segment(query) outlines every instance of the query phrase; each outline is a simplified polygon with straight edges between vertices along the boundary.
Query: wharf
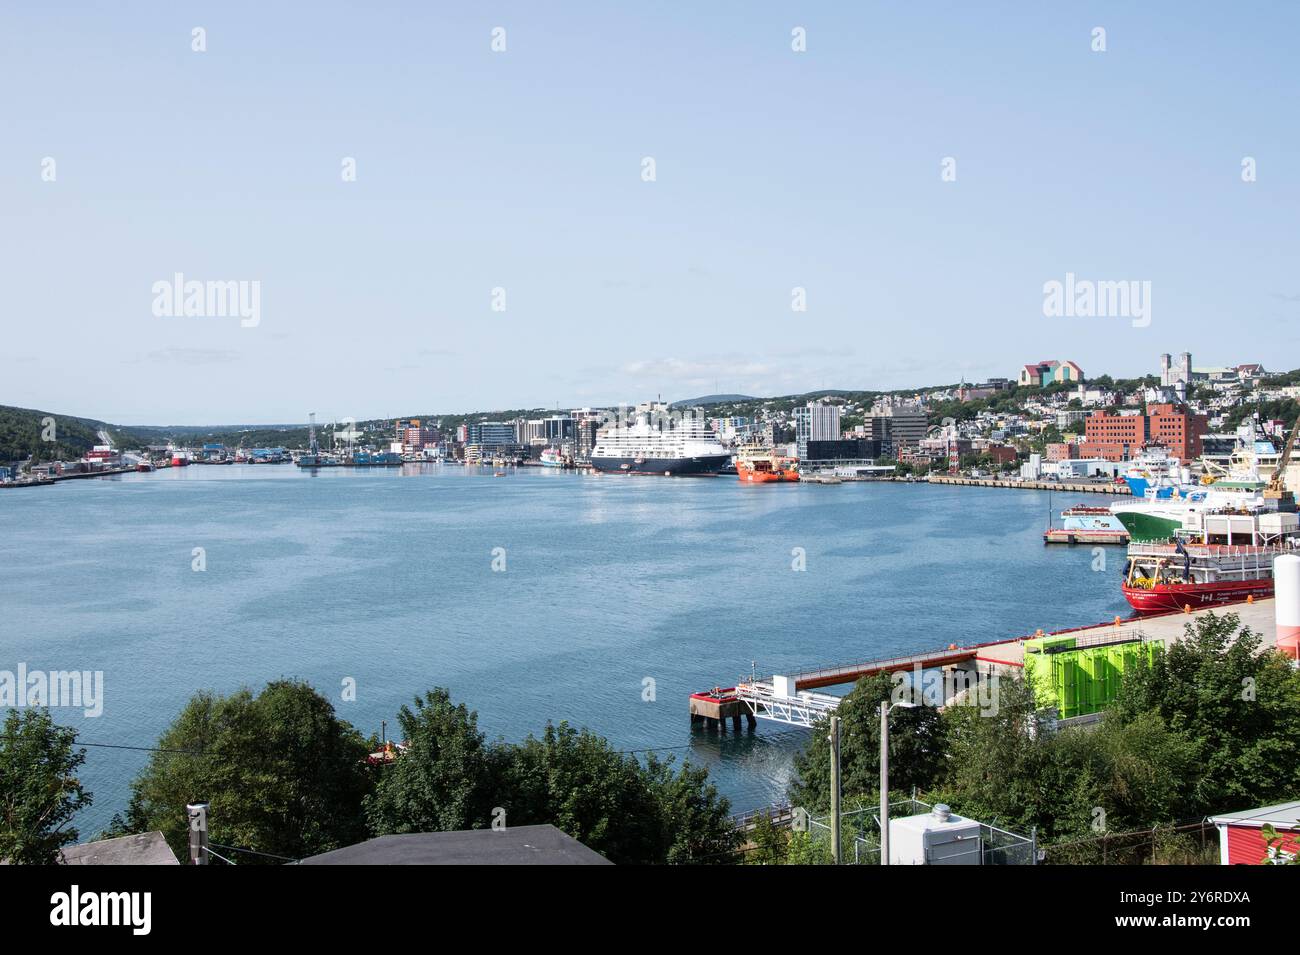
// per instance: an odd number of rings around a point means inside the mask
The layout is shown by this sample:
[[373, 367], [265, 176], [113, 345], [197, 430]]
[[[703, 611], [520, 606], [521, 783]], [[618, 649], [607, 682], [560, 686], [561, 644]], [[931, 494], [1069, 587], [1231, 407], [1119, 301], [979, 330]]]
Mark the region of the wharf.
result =
[[943, 475], [931, 475], [927, 477], [928, 483], [967, 486], [1004, 488], [1027, 490], [1040, 490], [1079, 493], [1092, 493], [1131, 496], [1131, 490], [1126, 483], [1036, 481], [1019, 481], [989, 478], [972, 478]]
[[1127, 531], [1121, 530], [1069, 530], [1061, 528], [1048, 528], [1044, 534], [1044, 544], [1065, 544], [1072, 545], [1079, 544], [1124, 545], [1129, 543], [1130, 537]]
[[913, 670], [963, 671], [971, 685], [994, 675], [1013, 673], [1024, 666], [1024, 641], [1046, 636], [1073, 635], [1079, 645], [1101, 645], [1121, 639], [1139, 639], [1167, 646], [1185, 637], [1185, 627], [1208, 613], [1237, 615], [1242, 625], [1260, 636], [1264, 649], [1276, 646], [1275, 598], [1262, 598], [1198, 609], [1126, 618], [1048, 633], [1041, 630], [1031, 634], [913, 654], [837, 666], [802, 669], [783, 675], [762, 677], [724, 689], [717, 688], [690, 696], [691, 725], [704, 722], [709, 729], [723, 728], [729, 717], [739, 731], [741, 716], [746, 716], [752, 728], [756, 717], [797, 726], [810, 726], [837, 708], [840, 698], [812, 690], [850, 684], [867, 675]]

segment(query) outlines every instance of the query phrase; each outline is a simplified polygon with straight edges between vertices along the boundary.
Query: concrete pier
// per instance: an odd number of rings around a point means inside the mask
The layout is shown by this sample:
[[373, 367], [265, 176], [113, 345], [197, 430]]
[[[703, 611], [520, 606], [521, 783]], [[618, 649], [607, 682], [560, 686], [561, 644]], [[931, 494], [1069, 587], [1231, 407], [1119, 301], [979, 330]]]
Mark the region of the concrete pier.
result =
[[702, 724], [710, 731], [726, 732], [728, 719], [732, 722], [735, 732], [740, 732], [742, 718], [746, 719], [751, 730], [756, 726], [756, 717], [745, 704], [733, 694], [733, 688], [714, 688], [713, 690], [692, 694], [689, 706], [692, 726]]

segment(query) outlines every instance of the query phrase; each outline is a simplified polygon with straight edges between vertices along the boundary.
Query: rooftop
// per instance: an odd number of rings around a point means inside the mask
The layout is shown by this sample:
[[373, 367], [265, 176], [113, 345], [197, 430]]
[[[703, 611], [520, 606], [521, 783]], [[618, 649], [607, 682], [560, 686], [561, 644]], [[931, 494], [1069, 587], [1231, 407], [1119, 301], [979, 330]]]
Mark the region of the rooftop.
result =
[[304, 859], [303, 865], [608, 865], [609, 861], [552, 825], [532, 825], [493, 830], [487, 829], [477, 830], [387, 835]]
[[155, 831], [84, 843], [66, 848], [61, 851], [61, 863], [67, 865], [179, 865], [179, 861], [166, 842], [161, 832]]
[[1233, 824], [1251, 826], [1260, 826], [1267, 824], [1292, 829], [1300, 827], [1300, 801], [1292, 801], [1271, 806], [1214, 816], [1209, 820], [1216, 824]]

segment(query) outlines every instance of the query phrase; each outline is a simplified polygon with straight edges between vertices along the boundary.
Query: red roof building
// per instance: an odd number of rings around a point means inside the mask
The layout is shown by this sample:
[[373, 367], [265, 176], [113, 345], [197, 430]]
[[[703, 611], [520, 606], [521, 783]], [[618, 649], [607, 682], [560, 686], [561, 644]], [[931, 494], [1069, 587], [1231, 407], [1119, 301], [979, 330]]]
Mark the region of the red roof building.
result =
[[[1300, 800], [1257, 809], [1211, 817], [1209, 821], [1217, 827], [1220, 838], [1220, 862], [1224, 865], [1256, 865], [1268, 862], [1283, 863], [1300, 854]], [[1270, 847], [1266, 843], [1262, 831], [1265, 824], [1271, 825], [1282, 841]]]

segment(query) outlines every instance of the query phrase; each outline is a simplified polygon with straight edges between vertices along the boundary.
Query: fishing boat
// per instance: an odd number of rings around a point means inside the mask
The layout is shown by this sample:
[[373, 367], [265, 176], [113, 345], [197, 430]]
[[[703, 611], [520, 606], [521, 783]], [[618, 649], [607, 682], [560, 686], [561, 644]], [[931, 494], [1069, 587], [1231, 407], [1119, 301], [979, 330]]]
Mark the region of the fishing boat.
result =
[[560, 468], [565, 467], [565, 460], [559, 449], [548, 447], [541, 452], [540, 458], [540, 462], [543, 467]]

